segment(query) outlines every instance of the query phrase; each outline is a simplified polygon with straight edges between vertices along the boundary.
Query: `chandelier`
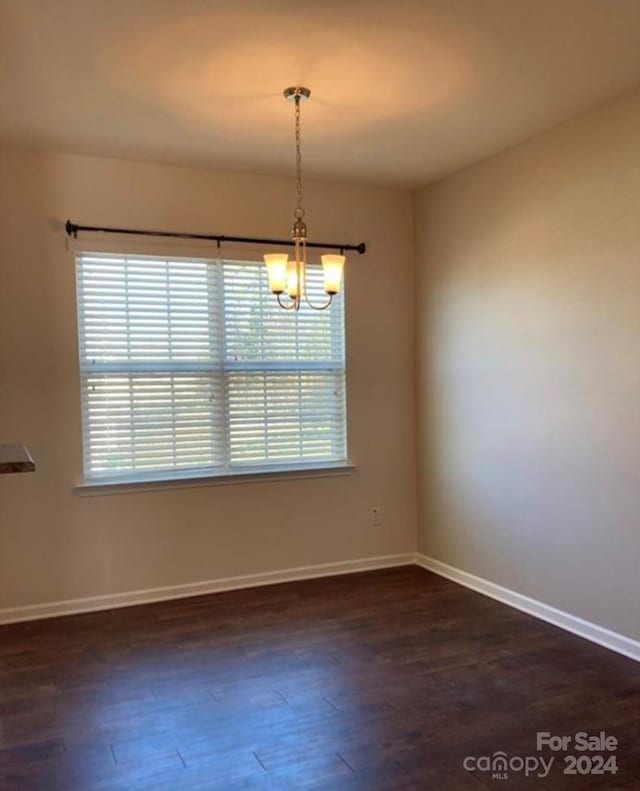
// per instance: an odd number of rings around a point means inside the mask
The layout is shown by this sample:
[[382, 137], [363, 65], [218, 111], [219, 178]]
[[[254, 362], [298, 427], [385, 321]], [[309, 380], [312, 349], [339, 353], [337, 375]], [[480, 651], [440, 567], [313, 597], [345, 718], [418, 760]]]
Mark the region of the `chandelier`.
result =
[[[323, 304], [313, 304], [310, 300], [306, 288], [307, 244], [308, 233], [303, 205], [300, 117], [301, 103], [309, 99], [311, 91], [307, 88], [299, 86], [286, 88], [283, 93], [285, 98], [294, 103], [295, 113], [296, 185], [296, 206], [292, 231], [292, 237], [294, 244], [294, 257], [290, 260], [287, 253], [276, 253], [263, 255], [267, 269], [269, 290], [276, 296], [280, 307], [286, 310], [299, 310], [303, 300], [313, 310], [323, 310], [329, 307], [334, 296], [339, 292], [345, 259], [345, 255], [326, 254], [321, 256], [324, 290], [328, 298]], [[287, 296], [283, 302], [285, 291]]]

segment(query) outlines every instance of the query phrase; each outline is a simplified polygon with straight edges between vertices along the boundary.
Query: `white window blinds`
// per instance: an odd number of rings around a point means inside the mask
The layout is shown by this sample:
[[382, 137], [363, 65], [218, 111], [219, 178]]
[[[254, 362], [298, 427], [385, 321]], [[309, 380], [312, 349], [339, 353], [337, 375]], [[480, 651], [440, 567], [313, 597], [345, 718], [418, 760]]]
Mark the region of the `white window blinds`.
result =
[[[316, 312], [304, 305], [298, 313], [283, 311], [268, 290], [264, 264], [83, 253], [76, 258], [85, 479], [135, 479], [153, 474], [168, 478], [197, 473], [223, 474], [280, 467], [305, 467], [346, 460], [346, 437], [343, 300], [339, 294], [328, 311]], [[323, 302], [321, 269], [308, 267], [307, 286], [312, 300]]]

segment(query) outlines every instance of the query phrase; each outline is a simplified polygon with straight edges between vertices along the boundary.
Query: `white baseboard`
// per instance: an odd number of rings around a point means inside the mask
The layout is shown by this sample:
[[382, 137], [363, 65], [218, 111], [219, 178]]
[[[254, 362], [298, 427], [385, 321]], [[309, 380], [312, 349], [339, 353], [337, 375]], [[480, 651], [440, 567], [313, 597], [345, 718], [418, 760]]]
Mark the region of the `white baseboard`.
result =
[[268, 585], [277, 583], [330, 576], [414, 564], [414, 553], [401, 554], [338, 562], [313, 565], [262, 573], [223, 578], [192, 583], [140, 590], [10, 608], [0, 609], [0, 624], [5, 624], [130, 606], [166, 600], [184, 598], [217, 592]]
[[640, 662], [640, 642], [526, 596], [417, 552], [414, 562], [423, 568], [512, 607], [527, 613], [623, 655]]
[[419, 553], [407, 553], [354, 560], [305, 566], [275, 571], [176, 585], [10, 608], [0, 609], [0, 624], [5, 624], [130, 606], [286, 582], [339, 575], [371, 570], [416, 564], [425, 569], [591, 641], [640, 662], [640, 642], [563, 611], [427, 556]]

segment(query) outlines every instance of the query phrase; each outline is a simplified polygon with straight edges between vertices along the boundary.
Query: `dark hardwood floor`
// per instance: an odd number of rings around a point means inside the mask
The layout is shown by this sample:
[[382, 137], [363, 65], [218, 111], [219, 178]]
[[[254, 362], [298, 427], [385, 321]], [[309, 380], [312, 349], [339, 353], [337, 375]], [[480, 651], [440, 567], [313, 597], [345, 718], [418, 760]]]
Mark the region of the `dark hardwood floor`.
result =
[[[0, 627], [0, 786], [1, 790], [171, 791], [181, 789], [435, 789], [640, 789], [640, 665], [413, 566], [389, 570], [301, 582]], [[564, 775], [562, 752], [545, 779], [511, 770], [507, 780], [492, 780], [490, 772], [462, 768], [466, 756], [553, 756], [535, 749], [538, 730], [558, 735], [604, 731], [618, 739], [616, 775]]]

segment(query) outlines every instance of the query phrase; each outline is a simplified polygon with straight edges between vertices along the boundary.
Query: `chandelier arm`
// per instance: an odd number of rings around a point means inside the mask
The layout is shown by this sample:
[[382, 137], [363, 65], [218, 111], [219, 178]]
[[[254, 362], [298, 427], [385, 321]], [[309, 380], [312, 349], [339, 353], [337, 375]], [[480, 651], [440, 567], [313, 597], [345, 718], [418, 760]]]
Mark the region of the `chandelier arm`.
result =
[[307, 305], [312, 309], [317, 311], [321, 311], [327, 309], [331, 305], [334, 295], [330, 293], [328, 300], [325, 304], [321, 305], [314, 305], [308, 297], [305, 291], [304, 298]]
[[303, 238], [301, 242], [301, 254], [299, 264], [298, 283], [299, 281], [298, 300], [302, 295], [306, 295], [306, 273], [307, 263], [306, 240]]
[[297, 302], [298, 301], [294, 299], [288, 304], [283, 303], [281, 299], [281, 294], [277, 294], [277, 300], [280, 307], [285, 310], [291, 310], [296, 309]]

